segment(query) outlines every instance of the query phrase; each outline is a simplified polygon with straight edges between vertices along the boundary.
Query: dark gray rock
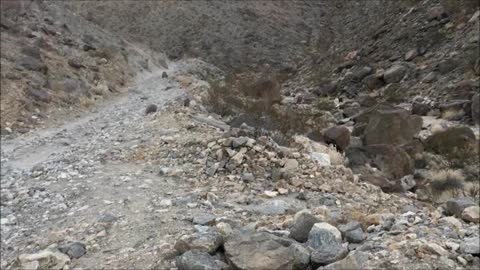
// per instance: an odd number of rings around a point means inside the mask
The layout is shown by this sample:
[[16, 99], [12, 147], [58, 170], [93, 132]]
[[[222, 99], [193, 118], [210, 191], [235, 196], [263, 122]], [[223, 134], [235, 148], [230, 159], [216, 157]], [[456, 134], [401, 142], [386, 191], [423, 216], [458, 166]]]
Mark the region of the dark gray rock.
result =
[[150, 104], [150, 106], [149, 104], [145, 110], [145, 113], [146, 115], [156, 112], [158, 108], [157, 107], [155, 104]]
[[240, 137], [232, 139], [232, 147], [234, 148], [238, 148], [245, 145], [248, 141], [248, 137]]
[[309, 233], [314, 224], [320, 222], [318, 218], [311, 214], [309, 210], [303, 210], [301, 211], [296, 213], [294, 217], [293, 223], [290, 229], [290, 237], [300, 242], [306, 242], [308, 239]]
[[470, 206], [474, 206], [475, 204], [474, 200], [472, 198], [468, 197], [461, 197], [459, 198], [454, 198], [447, 201], [445, 207], [445, 211], [447, 215], [453, 215], [459, 218], [462, 218], [462, 213], [464, 209]]
[[405, 75], [407, 71], [407, 67], [403, 65], [395, 65], [393, 66], [387, 70], [385, 72], [383, 77], [386, 83], [396, 83], [401, 81]]
[[412, 114], [416, 115], [423, 116], [427, 115], [430, 110], [431, 110], [431, 106], [427, 104], [419, 102], [413, 102], [412, 107]]
[[363, 242], [366, 238], [366, 236], [361, 227], [360, 223], [356, 221], [352, 221], [345, 225], [342, 225], [337, 228], [341, 231], [342, 235], [347, 242], [352, 243], [359, 243]]
[[97, 219], [97, 222], [102, 223], [111, 223], [115, 222], [118, 218], [112, 214], [110, 213], [102, 213], [98, 215], [96, 219]]
[[198, 232], [191, 235], [185, 235], [178, 239], [174, 246], [175, 249], [182, 254], [188, 250], [192, 250], [210, 253], [210, 254], [214, 254], [219, 247], [223, 244], [223, 238], [220, 232], [215, 228], [211, 228], [204, 232]]
[[179, 270], [219, 270], [223, 269], [224, 263], [215, 259], [215, 257], [209, 254], [204, 252], [194, 251], [188, 251], [176, 258], [176, 265]]
[[163, 73], [162, 71], [162, 78], [168, 78], [168, 74], [164, 71]]
[[85, 244], [78, 242], [73, 242], [75, 243], [67, 244], [69, 245], [59, 247], [59, 250], [63, 253], [67, 254], [70, 258], [74, 258], [77, 259], [81, 257], [86, 254], [86, 248]]
[[311, 260], [314, 264], [323, 265], [329, 264], [342, 259], [347, 255], [348, 251], [347, 246], [342, 244], [340, 231], [331, 225], [327, 223], [317, 223], [311, 229], [307, 243], [309, 247], [312, 251], [311, 256]]

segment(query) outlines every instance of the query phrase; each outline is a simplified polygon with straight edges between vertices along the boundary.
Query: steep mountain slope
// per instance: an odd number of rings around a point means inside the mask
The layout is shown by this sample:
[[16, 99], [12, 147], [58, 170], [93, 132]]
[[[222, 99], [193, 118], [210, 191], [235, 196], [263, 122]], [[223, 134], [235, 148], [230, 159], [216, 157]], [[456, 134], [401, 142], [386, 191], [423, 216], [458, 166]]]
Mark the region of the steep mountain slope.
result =
[[[126, 1], [113, 3], [105, 2], [73, 2], [68, 6], [88, 19], [114, 32], [147, 45], [172, 57], [199, 57], [228, 71], [236, 70], [256, 72], [266, 68], [297, 75], [283, 88], [283, 92], [304, 94], [308, 93], [319, 94], [326, 91], [333, 96], [345, 94], [351, 97], [385, 85], [368, 75], [382, 72], [399, 63], [408, 66], [410, 76], [406, 78], [400, 89], [389, 90], [394, 93], [422, 94], [435, 99], [470, 99], [478, 82], [477, 78], [480, 65], [478, 53], [478, 17], [471, 18], [478, 8], [478, 1], [418, 0], [388, 1], [234, 1], [226, 3], [219, 1], [169, 1], [133, 3]], [[452, 91], [460, 87], [464, 93], [452, 96]], [[104, 16], [106, 9], [121, 16]], [[423, 79], [433, 72], [425, 85]], [[441, 74], [435, 77], [437, 69]], [[361, 71], [365, 66], [368, 70]]]
[[120, 38], [112, 35], [91, 23], [50, 2], [1, 1], [2, 16], [1, 27], [1, 75], [2, 95], [1, 110], [2, 116], [1, 125], [3, 135], [14, 131], [27, 132], [30, 128], [44, 122], [49, 113], [64, 108], [87, 107], [95, 102], [122, 91], [137, 73], [154, 68], [162, 62], [160, 54], [153, 56]]

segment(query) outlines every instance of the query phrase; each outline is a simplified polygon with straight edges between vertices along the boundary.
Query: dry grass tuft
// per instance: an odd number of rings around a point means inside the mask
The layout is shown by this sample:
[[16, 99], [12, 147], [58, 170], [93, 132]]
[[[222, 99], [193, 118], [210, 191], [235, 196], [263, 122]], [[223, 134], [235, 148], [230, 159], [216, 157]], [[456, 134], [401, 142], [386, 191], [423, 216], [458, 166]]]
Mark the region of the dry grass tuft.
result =
[[465, 178], [463, 174], [460, 170], [441, 170], [432, 173], [429, 184], [432, 199], [437, 200], [443, 195], [448, 194], [448, 195], [457, 196], [464, 190], [465, 182]]

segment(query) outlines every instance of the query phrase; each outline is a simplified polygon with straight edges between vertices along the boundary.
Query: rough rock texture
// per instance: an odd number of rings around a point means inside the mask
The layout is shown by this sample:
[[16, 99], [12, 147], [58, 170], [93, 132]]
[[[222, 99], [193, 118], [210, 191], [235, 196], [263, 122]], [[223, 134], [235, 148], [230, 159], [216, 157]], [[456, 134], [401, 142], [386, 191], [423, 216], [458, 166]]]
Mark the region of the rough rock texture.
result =
[[322, 265], [330, 264], [343, 258], [347, 255], [348, 251], [346, 247], [342, 244], [342, 240], [340, 231], [333, 226], [327, 223], [316, 223], [312, 228], [309, 234], [307, 245], [312, 249], [311, 260], [314, 263]]
[[207, 253], [203, 252], [192, 251], [188, 251], [176, 258], [176, 265], [179, 270], [219, 270], [223, 269], [222, 262], [217, 261], [214, 257]]
[[376, 145], [370, 145], [362, 147], [350, 148], [345, 155], [349, 158], [351, 168], [352, 166], [353, 168], [367, 164], [371, 164], [378, 169], [387, 177], [391, 179], [399, 179], [404, 176], [413, 174], [414, 170], [414, 165], [413, 161], [405, 151], [398, 147], [384, 144], [378, 144]]
[[348, 128], [343, 126], [338, 126], [327, 129], [323, 134], [325, 142], [328, 144], [333, 144], [341, 151], [345, 151], [349, 145], [350, 141], [350, 132]]
[[290, 229], [290, 237], [300, 242], [305, 242], [308, 240], [308, 236], [311, 229], [314, 224], [320, 222], [320, 219], [311, 214], [309, 210], [303, 210], [301, 211], [296, 213], [293, 221], [292, 226]]
[[414, 135], [416, 135], [420, 130], [422, 126], [422, 120], [419, 116], [411, 115], [407, 110], [393, 110], [391, 111], [378, 111], [378, 113], [371, 116], [365, 131], [364, 138], [364, 142], [366, 145], [377, 144], [390, 144], [397, 145], [406, 143], [412, 140]]
[[192, 235], [185, 235], [178, 239], [175, 245], [175, 249], [182, 253], [183, 253], [189, 250], [202, 251], [200, 252], [214, 253], [223, 243], [223, 238], [221, 234], [215, 229], [209, 229], [205, 232], [198, 232]]
[[236, 269], [291, 269], [295, 263], [294, 257], [290, 255], [292, 252], [290, 248], [284, 244], [280, 238], [268, 233], [257, 233], [253, 234], [242, 234], [234, 236], [225, 243], [225, 254], [227, 259]]
[[356, 221], [352, 221], [347, 224], [343, 225], [341, 225], [338, 227], [341, 232], [343, 237], [347, 242], [352, 243], [360, 243], [366, 239], [366, 237], [365, 233], [364, 233], [360, 223]]

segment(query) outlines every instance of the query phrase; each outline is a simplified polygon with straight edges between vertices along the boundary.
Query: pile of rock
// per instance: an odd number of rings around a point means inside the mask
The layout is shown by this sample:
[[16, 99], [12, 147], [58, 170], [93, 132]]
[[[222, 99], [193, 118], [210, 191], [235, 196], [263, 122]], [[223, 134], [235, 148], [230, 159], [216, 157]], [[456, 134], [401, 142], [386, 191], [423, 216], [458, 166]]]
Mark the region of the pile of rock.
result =
[[224, 229], [231, 226], [221, 222], [214, 227], [196, 226], [197, 232], [191, 235], [182, 236], [176, 243], [175, 248], [178, 254], [175, 265], [180, 269], [223, 269], [230, 267], [237, 269], [305, 269], [326, 266], [326, 269], [340, 269], [344, 267], [355, 269], [362, 268], [368, 256], [364, 252], [356, 251], [349, 253], [348, 242], [355, 243], [361, 243], [366, 237], [358, 222], [353, 222], [341, 227], [341, 231], [331, 224], [321, 221], [319, 217], [312, 214], [307, 210], [296, 213], [289, 231], [260, 231], [246, 227], [233, 231]]
[[[255, 139], [247, 136], [238, 136], [222, 138], [211, 142], [207, 145], [209, 154], [206, 164], [206, 175], [211, 176], [221, 173], [235, 175], [241, 175], [244, 182], [251, 182], [257, 178], [273, 180], [288, 179], [297, 173], [307, 169], [311, 169], [318, 165], [331, 165], [330, 156], [326, 153], [316, 153], [317, 156], [323, 157], [324, 161], [315, 163], [316, 158], [301, 149], [284, 147], [280, 146], [267, 136], [262, 136]], [[323, 151], [329, 148], [324, 146]]]

